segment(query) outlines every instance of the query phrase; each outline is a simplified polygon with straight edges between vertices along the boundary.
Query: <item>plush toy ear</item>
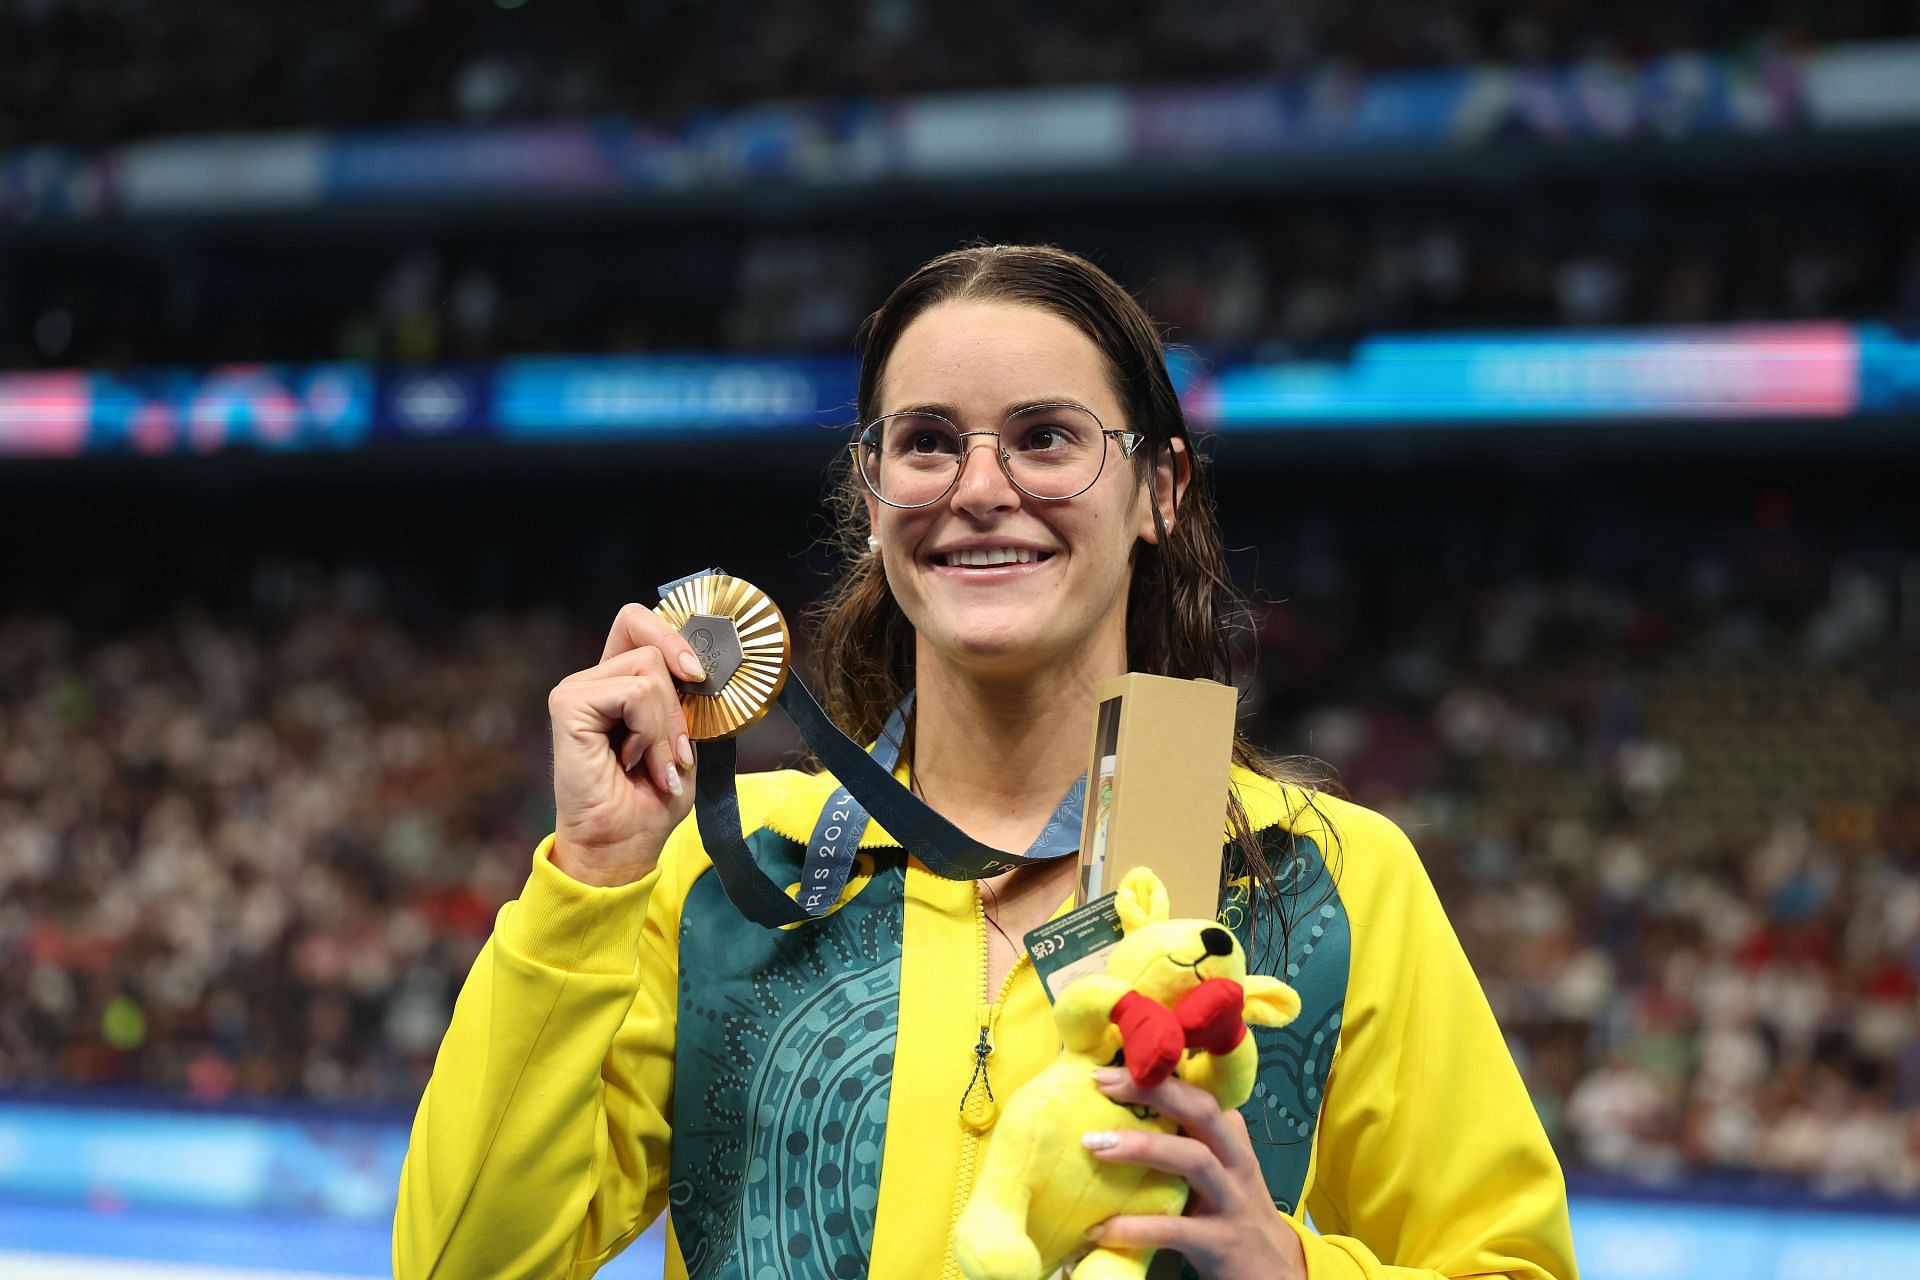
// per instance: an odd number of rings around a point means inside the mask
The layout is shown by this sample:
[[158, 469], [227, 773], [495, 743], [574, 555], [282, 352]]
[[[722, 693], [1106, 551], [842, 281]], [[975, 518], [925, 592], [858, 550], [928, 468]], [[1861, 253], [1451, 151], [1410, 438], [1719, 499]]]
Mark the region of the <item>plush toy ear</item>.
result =
[[1128, 872], [1122, 880], [1116, 893], [1116, 907], [1125, 933], [1132, 933], [1143, 927], [1170, 918], [1170, 904], [1163, 884], [1149, 868], [1137, 867]]
[[1283, 1026], [1294, 1020], [1300, 1009], [1300, 1000], [1296, 991], [1280, 980], [1266, 975], [1248, 975], [1242, 982], [1244, 997], [1243, 1016], [1248, 1025]]

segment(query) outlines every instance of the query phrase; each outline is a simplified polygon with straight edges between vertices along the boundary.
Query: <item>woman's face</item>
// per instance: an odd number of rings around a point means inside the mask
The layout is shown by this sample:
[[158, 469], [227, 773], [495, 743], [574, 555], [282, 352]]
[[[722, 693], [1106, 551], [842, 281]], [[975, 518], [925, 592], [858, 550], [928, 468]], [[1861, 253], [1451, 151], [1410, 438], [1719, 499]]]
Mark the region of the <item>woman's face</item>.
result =
[[[921, 647], [968, 668], [1008, 675], [1085, 659], [1106, 667], [1125, 661], [1124, 628], [1132, 549], [1137, 539], [1155, 540], [1156, 534], [1137, 463], [1122, 456], [1118, 442], [1109, 440], [1105, 464], [1093, 488], [1067, 501], [1037, 501], [1013, 486], [995, 459], [992, 436], [968, 436], [960, 481], [945, 498], [928, 507], [902, 511], [866, 497], [890, 590], [917, 631]], [[998, 430], [1012, 405], [1063, 400], [1090, 408], [1107, 428], [1128, 428], [1100, 352], [1078, 328], [1048, 311], [1012, 303], [967, 301], [936, 305], [903, 331], [885, 365], [879, 390], [881, 414], [912, 408], [934, 408], [966, 432]], [[978, 565], [956, 563], [956, 551], [1016, 549], [1027, 562]]]

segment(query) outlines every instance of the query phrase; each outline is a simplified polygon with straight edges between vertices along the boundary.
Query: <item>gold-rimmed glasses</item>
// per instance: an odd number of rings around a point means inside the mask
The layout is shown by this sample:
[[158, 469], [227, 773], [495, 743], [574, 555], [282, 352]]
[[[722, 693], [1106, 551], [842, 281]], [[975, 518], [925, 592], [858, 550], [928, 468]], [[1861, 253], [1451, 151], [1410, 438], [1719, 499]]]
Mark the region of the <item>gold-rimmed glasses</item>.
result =
[[943, 414], [925, 408], [886, 414], [866, 425], [849, 449], [862, 480], [879, 501], [900, 509], [924, 508], [943, 500], [958, 484], [972, 437], [995, 437], [993, 452], [1008, 481], [1022, 494], [1040, 501], [1064, 501], [1088, 491], [1103, 473], [1110, 439], [1119, 445], [1122, 458], [1131, 458], [1145, 439], [1143, 433], [1105, 427], [1089, 408], [1069, 401], [1020, 405], [1009, 413], [997, 431], [964, 431]]

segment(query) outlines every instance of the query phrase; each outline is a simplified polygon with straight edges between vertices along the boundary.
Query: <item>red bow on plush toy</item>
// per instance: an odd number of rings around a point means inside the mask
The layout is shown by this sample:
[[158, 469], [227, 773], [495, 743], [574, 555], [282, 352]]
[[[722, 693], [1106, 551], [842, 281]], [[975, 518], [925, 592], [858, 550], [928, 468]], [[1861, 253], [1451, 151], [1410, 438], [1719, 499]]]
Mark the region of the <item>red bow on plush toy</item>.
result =
[[1195, 1049], [1219, 1056], [1232, 1051], [1248, 1033], [1243, 1017], [1244, 996], [1240, 984], [1228, 978], [1203, 980], [1171, 1009], [1137, 992], [1130, 992], [1115, 1003], [1111, 1016], [1122, 1035], [1123, 1053], [1132, 1079], [1141, 1088], [1154, 1088], [1170, 1075], [1187, 1049]]

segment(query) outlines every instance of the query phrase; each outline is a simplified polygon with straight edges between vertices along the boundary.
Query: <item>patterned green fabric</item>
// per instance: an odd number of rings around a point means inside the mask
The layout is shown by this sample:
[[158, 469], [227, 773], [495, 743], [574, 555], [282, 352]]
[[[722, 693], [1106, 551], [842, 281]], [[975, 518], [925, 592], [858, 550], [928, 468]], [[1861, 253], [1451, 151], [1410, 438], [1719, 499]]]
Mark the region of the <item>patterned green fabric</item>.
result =
[[[897, 1028], [904, 871], [898, 856], [887, 861], [863, 890], [831, 915], [793, 930], [765, 930], [743, 922], [713, 875], [700, 877], [687, 896], [682, 925], [670, 1188], [671, 1215], [690, 1277], [865, 1276], [872, 1239]], [[759, 864], [781, 883], [797, 880], [803, 849], [772, 832], [759, 831], [748, 842]], [[874, 873], [873, 855], [861, 853], [854, 875]]]
[[1345, 1004], [1351, 947], [1349, 923], [1335, 881], [1316, 842], [1274, 829], [1266, 834], [1266, 855], [1282, 894], [1278, 912], [1262, 907], [1256, 930], [1249, 916], [1250, 883], [1242, 878], [1227, 887], [1218, 919], [1234, 931], [1249, 955], [1249, 971], [1277, 976], [1294, 987], [1302, 1002], [1298, 1018], [1283, 1028], [1255, 1027], [1251, 1030], [1259, 1049], [1259, 1071], [1250, 1101], [1242, 1108], [1269, 1191], [1278, 1209], [1292, 1213], [1302, 1193]]

